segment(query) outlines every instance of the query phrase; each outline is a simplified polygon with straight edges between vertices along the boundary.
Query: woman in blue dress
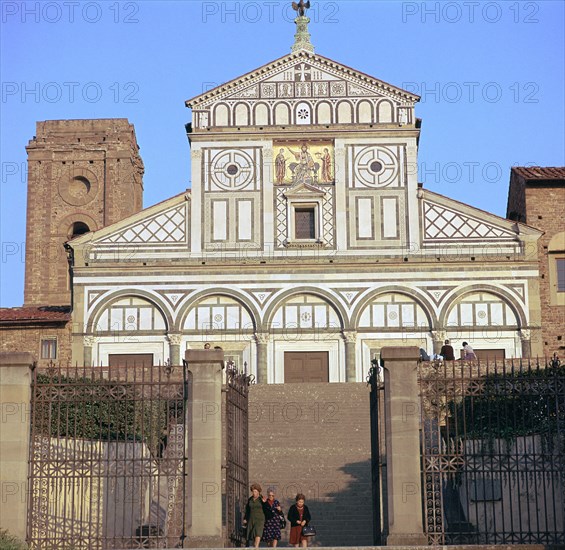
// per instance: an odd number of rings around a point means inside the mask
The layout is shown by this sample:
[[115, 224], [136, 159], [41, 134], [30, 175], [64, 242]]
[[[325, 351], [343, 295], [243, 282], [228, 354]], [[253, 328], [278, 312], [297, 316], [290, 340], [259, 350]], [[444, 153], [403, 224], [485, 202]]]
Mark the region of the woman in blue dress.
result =
[[279, 501], [275, 499], [275, 494], [273, 489], [269, 488], [267, 492], [267, 499], [266, 503], [270, 506], [273, 516], [265, 522], [262, 539], [260, 539], [271, 547], [277, 547], [277, 543], [281, 538], [281, 524], [282, 526], [281, 518], [284, 522], [284, 515]]

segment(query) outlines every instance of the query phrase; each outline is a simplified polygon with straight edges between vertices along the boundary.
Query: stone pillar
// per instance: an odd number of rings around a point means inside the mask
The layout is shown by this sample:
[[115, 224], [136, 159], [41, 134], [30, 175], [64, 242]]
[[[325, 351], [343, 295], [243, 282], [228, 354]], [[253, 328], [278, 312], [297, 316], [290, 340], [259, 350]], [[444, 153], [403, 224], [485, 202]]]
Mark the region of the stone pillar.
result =
[[270, 333], [256, 333], [255, 336], [256, 340], [257, 352], [257, 383], [260, 384], [262, 383], [267, 384], [267, 350], [270, 337]]
[[221, 407], [222, 373], [224, 354], [222, 350], [186, 350], [185, 357], [188, 364], [189, 375], [188, 436], [188, 453], [186, 515], [188, 529], [184, 547], [219, 548], [224, 546], [222, 531], [222, 440]]
[[92, 349], [95, 343], [95, 337], [91, 336], [83, 336], [83, 360], [84, 366], [92, 366]]
[[169, 343], [169, 356], [171, 365], [176, 366], [181, 364], [180, 355], [180, 348], [182, 341], [182, 334], [178, 333], [168, 333], [167, 336]]
[[381, 351], [381, 357], [384, 362], [385, 393], [386, 445], [389, 527], [386, 545], [393, 546], [426, 545], [428, 540], [424, 533], [422, 517], [422, 495], [420, 461], [420, 405], [417, 378], [417, 365], [419, 357], [419, 347], [384, 347]]
[[30, 433], [31, 369], [34, 359], [30, 353], [0, 352], [0, 412], [1, 416], [0, 435], [0, 485], [2, 497], [0, 519], [0, 529], [7, 529], [9, 533], [23, 540], [26, 538], [28, 497], [27, 492], [28, 462]]
[[521, 350], [523, 358], [531, 358], [531, 331], [528, 329], [521, 329], [519, 332], [521, 343]]
[[357, 333], [354, 331], [344, 331], [342, 333], [345, 344], [345, 352], [346, 382], [356, 382], [356, 347]]

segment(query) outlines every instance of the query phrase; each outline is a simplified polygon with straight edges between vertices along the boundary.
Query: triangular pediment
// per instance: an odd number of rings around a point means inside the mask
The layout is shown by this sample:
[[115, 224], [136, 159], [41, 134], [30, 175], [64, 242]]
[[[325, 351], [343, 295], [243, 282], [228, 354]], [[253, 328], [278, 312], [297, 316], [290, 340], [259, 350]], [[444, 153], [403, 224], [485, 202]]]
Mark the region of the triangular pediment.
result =
[[[325, 57], [304, 50], [300, 50], [280, 58], [257, 69], [190, 99], [184, 103], [195, 111], [209, 111], [217, 103], [244, 102], [248, 103], [261, 102], [266, 104], [281, 101], [305, 100], [310, 102], [325, 101], [330, 103], [348, 98], [354, 102], [363, 98], [372, 99], [386, 99], [396, 106], [412, 107], [419, 100], [419, 96], [375, 78]], [[200, 127], [206, 125], [201, 122], [196, 124]], [[207, 117], [206, 122], [213, 122]]]
[[533, 235], [541, 233], [533, 228], [506, 219], [426, 190], [422, 193], [421, 210], [424, 242], [448, 243], [495, 242], [518, 242], [520, 234], [527, 233]]
[[72, 240], [71, 244], [74, 250], [85, 249], [81, 255], [92, 260], [113, 259], [121, 259], [134, 261], [145, 257], [149, 253], [188, 250], [190, 245], [190, 192], [185, 192], [139, 212], [120, 221], [94, 232], [88, 233]]
[[324, 197], [325, 191], [311, 184], [306, 183], [302, 182], [295, 185], [288, 189], [283, 195], [287, 198], [294, 198], [307, 196], [312, 198], [317, 197]]

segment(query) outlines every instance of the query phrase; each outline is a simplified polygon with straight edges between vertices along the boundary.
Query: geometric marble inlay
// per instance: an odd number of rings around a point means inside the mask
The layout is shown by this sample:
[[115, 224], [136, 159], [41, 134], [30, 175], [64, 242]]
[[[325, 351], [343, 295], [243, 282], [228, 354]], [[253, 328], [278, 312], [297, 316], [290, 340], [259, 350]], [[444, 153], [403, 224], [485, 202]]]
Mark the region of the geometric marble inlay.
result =
[[425, 201], [424, 204], [425, 238], [430, 239], [457, 239], [462, 238], [467, 239], [471, 238], [482, 239], [486, 239], [515, 238], [515, 234], [512, 232], [460, 213], [449, 208]]
[[186, 207], [184, 204], [161, 213], [153, 218], [149, 218], [98, 241], [100, 243], [125, 243], [130, 244], [137, 243], [141, 244], [154, 243], [171, 243], [184, 242], [186, 239], [186, 221], [185, 217]]

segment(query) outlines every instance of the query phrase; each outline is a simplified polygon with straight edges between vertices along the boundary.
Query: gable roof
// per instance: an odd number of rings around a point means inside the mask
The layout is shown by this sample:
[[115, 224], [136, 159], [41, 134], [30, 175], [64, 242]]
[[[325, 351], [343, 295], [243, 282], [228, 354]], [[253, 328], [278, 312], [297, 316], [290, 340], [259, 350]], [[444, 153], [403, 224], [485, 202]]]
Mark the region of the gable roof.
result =
[[320, 55], [305, 50], [301, 50], [286, 55], [205, 92], [185, 101], [185, 106], [193, 109], [230, 95], [259, 81], [272, 76], [277, 73], [281, 72], [298, 63], [305, 60], [318, 66], [339, 73], [343, 76], [355, 79], [362, 85], [368, 88], [372, 88], [375, 92], [387, 95], [393, 95], [408, 102], [414, 103], [420, 100], [419, 96], [347, 66]]

